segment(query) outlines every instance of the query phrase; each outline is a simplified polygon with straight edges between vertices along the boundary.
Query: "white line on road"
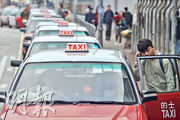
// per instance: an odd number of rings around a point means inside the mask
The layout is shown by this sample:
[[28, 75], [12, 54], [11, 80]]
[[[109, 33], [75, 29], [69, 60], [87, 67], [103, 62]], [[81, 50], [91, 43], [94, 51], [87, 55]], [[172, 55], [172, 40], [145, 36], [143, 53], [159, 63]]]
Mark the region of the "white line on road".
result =
[[0, 81], [1, 79], [5, 68], [6, 62], [8, 57], [7, 56], [3, 56], [3, 57], [0, 63]]
[[0, 89], [4, 89], [9, 85], [5, 84], [1, 84], [0, 87]]
[[13, 71], [13, 68], [7, 68], [8, 73], [9, 72]]

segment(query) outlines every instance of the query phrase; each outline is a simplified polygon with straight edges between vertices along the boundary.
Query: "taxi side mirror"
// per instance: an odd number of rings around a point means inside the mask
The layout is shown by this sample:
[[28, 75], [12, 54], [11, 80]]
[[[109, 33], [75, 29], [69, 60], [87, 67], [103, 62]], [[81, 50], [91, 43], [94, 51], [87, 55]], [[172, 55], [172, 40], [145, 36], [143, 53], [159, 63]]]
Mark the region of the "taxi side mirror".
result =
[[141, 94], [142, 94], [142, 103], [154, 101], [156, 101], [158, 97], [157, 98], [157, 93], [154, 91], [147, 91], [143, 90]]
[[19, 67], [21, 65], [22, 61], [20, 60], [11, 60], [11, 66], [14, 67]]
[[7, 94], [6, 91], [0, 91], [0, 102], [5, 103], [6, 101]]
[[31, 36], [27, 36], [26, 35], [25, 40], [32, 40], [32, 37]]
[[25, 33], [26, 32], [26, 28], [20, 28], [20, 31]]
[[23, 47], [28, 49], [30, 45], [30, 43], [25, 42], [23, 45]]

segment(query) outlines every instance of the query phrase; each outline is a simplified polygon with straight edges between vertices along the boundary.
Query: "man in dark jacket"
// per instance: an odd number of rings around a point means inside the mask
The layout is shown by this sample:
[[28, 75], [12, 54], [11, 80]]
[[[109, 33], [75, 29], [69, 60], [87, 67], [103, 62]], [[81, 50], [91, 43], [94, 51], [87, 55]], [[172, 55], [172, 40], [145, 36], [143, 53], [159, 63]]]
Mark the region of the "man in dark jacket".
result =
[[64, 15], [63, 4], [60, 3], [58, 7], [58, 15], [60, 15], [63, 19], [64, 17]]
[[112, 23], [113, 21], [114, 15], [111, 9], [111, 7], [109, 4], [107, 7], [107, 10], [104, 14], [104, 22], [106, 25], [106, 40], [110, 40], [111, 34]]
[[176, 32], [177, 36], [176, 34], [177, 41], [176, 43], [177, 45], [177, 55], [180, 55], [180, 22], [179, 11], [176, 12], [177, 18], [177, 26], [176, 30], [177, 34]]
[[132, 26], [132, 14], [128, 11], [128, 7], [125, 7], [124, 10], [125, 10], [124, 15], [125, 20], [129, 28], [133, 27]]
[[89, 8], [89, 11], [86, 17], [86, 22], [93, 24], [95, 24], [95, 18], [96, 20], [95, 15], [93, 12], [93, 8]]

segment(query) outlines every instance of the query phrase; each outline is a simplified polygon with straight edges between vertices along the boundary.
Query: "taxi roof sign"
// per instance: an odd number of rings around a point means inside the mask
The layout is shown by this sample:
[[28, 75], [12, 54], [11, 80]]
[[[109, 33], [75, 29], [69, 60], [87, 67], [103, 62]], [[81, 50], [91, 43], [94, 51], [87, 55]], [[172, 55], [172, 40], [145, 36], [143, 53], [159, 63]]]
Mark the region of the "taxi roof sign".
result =
[[68, 26], [68, 22], [64, 21], [60, 21], [59, 23], [58, 21], [59, 26], [64, 26], [62, 27], [67, 26]]
[[59, 34], [61, 36], [74, 36], [73, 31], [60, 31]]
[[88, 52], [87, 44], [85, 43], [68, 43], [66, 47], [66, 52]]
[[60, 22], [65, 21], [61, 18], [57, 19], [54, 19], [54, 22], [58, 22], [56, 23]]

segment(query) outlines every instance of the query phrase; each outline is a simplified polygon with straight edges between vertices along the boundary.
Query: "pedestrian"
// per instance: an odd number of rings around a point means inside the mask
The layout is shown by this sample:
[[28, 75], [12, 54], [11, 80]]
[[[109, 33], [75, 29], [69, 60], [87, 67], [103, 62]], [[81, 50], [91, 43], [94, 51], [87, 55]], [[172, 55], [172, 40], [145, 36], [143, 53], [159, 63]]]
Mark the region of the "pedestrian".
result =
[[68, 10], [64, 12], [64, 20], [69, 21], [67, 22], [72, 22], [73, 21], [72, 18], [71, 14]]
[[64, 17], [64, 15], [63, 4], [60, 3], [58, 7], [58, 15], [60, 15], [63, 19]]
[[177, 47], [176, 45], [177, 49], [177, 55], [180, 55], [180, 22], [179, 11], [176, 12], [177, 18], [177, 22], [176, 35], [176, 39], [177, 39], [176, 43]]
[[132, 14], [128, 11], [128, 7], [125, 7], [124, 10], [125, 10], [124, 14], [123, 14], [126, 22], [129, 28], [133, 27], [132, 26]]
[[96, 8], [95, 19], [95, 25], [97, 31], [98, 21], [98, 13], [99, 7]]
[[25, 9], [22, 11], [21, 16], [22, 18], [28, 20], [30, 13], [30, 6], [31, 5], [27, 4]]
[[116, 26], [116, 40], [115, 45], [120, 45], [118, 46], [122, 45], [120, 44], [122, 40], [122, 36], [121, 33], [122, 31], [127, 29], [127, 24], [124, 17], [123, 16], [123, 11], [120, 11], [117, 17], [116, 15], [116, 18], [114, 18]]
[[106, 24], [106, 40], [110, 40], [111, 36], [111, 32], [112, 24], [114, 16], [112, 9], [111, 11], [111, 7], [109, 4], [107, 7], [107, 10], [105, 11], [103, 19], [104, 19], [104, 23]]
[[90, 6], [89, 11], [87, 15], [86, 22], [90, 23], [95, 25], [95, 18], [96, 20], [95, 15], [93, 12], [93, 7], [92, 9]]
[[[143, 77], [146, 82], [145, 82], [147, 89], [152, 91], [161, 92], [174, 91], [175, 89], [176, 74], [175, 76], [174, 73], [173, 65], [172, 61], [169, 59], [165, 59], [159, 58], [161, 59], [145, 59], [140, 61], [140, 65], [142, 65], [138, 67], [137, 63], [136, 62], [135, 67], [134, 74], [137, 80], [139, 80], [139, 69], [140, 67], [144, 77]], [[144, 40], [140, 40], [137, 45], [138, 52], [137, 52], [135, 57], [140, 56], [151, 56], [160, 55], [161, 53], [157, 51], [153, 48], [152, 42], [148, 39], [142, 39]]]
[[87, 21], [87, 16], [89, 12], [89, 10], [91, 7], [89, 4], [85, 11], [85, 21]]

